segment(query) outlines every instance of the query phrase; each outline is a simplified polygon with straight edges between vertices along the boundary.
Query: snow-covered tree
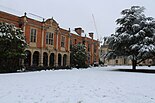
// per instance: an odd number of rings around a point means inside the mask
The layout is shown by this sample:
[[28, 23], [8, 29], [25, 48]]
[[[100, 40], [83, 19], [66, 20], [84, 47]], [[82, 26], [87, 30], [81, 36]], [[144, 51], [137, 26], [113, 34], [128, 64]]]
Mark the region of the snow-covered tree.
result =
[[71, 52], [71, 65], [75, 66], [79, 68], [81, 68], [86, 67], [86, 63], [87, 57], [86, 49], [85, 45], [81, 44], [77, 44], [73, 46], [72, 45]]
[[132, 68], [135, 69], [136, 69], [137, 64], [147, 59], [155, 57], [155, 22], [154, 18], [150, 17], [146, 17], [143, 12], [144, 12], [145, 8], [143, 7], [137, 6], [133, 6], [129, 9], [126, 9], [121, 12], [122, 16], [122, 17], [116, 20], [116, 22], [119, 26], [116, 30], [115, 34], [112, 34], [108, 39], [109, 43], [109, 47], [112, 51], [108, 53], [107, 57], [109, 58], [113, 56], [127, 56], [131, 59], [132, 63]]
[[27, 45], [24, 37], [23, 32], [21, 29], [17, 28], [13, 25], [7, 23], [1, 22], [0, 23], [0, 72], [13, 72], [15, 71], [20, 67], [19, 62], [21, 59], [25, 57], [25, 53], [24, 51]]

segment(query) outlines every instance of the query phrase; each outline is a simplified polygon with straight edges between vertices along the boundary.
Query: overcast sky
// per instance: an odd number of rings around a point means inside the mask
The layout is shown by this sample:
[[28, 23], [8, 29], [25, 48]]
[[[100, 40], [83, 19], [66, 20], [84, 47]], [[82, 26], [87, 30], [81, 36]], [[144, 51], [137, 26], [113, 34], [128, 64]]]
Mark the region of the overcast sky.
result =
[[[120, 17], [121, 17], [120, 13], [123, 9], [128, 8], [129, 8], [134, 5], [144, 6], [146, 8], [145, 13], [146, 16], [151, 16], [155, 18], [155, 0], [0, 0], [0, 10], [9, 12], [20, 16], [24, 14], [24, 12], [31, 13], [45, 18], [45, 19], [53, 17], [59, 24], [62, 28], [66, 29], [71, 28], [72, 30], [77, 27], [81, 27], [84, 29], [85, 33], [93, 32], [95, 33], [95, 37], [96, 39], [101, 37], [110, 36], [110, 34], [114, 33], [116, 26], [115, 20]], [[98, 35], [97, 35], [96, 31], [92, 14], [94, 15], [96, 27], [97, 27]], [[38, 19], [40, 18], [34, 17]]]

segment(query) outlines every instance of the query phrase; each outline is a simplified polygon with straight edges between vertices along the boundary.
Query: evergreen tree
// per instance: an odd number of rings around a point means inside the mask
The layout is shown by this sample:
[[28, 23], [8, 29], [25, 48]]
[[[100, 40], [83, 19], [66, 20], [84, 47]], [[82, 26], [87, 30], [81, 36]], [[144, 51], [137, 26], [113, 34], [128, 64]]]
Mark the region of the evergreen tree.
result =
[[20, 63], [22, 58], [23, 59], [25, 57], [25, 53], [24, 51], [27, 45], [25, 40], [24, 38], [23, 31], [21, 29], [17, 28], [13, 25], [7, 23], [1, 22], [0, 23], [0, 72], [14, 72], [18, 69], [20, 68]]
[[72, 45], [71, 52], [71, 65], [74, 66], [79, 67], [77, 68], [82, 68], [86, 67], [86, 63], [87, 57], [86, 49], [85, 45], [81, 44], [77, 44], [73, 46]]
[[150, 17], [146, 17], [143, 13], [144, 11], [144, 7], [137, 6], [133, 6], [129, 9], [126, 9], [121, 12], [122, 15], [124, 15], [120, 18], [116, 20], [116, 22], [119, 26], [116, 30], [115, 34], [113, 34], [108, 38], [109, 46], [109, 47], [112, 51], [108, 53], [107, 57], [109, 58], [119, 56], [127, 56], [131, 59], [132, 63], [132, 68], [135, 69], [136, 69], [137, 64], [147, 59], [152, 58], [155, 56], [155, 23], [154, 18]]

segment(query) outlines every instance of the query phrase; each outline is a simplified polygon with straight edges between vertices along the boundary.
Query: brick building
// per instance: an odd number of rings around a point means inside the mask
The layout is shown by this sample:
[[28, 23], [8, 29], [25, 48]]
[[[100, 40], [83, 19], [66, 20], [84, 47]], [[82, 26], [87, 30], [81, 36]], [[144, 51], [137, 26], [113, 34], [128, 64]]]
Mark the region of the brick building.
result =
[[[70, 30], [66, 30], [58, 26], [60, 25], [52, 18], [46, 20], [40, 21], [35, 20], [31, 18], [27, 17], [26, 13], [25, 12], [24, 16], [19, 17], [15, 15], [10, 14], [5, 12], [0, 11], [0, 22], [6, 22], [12, 24], [13, 24], [17, 27], [22, 29], [24, 31], [24, 35], [29, 46], [28, 47], [25, 51], [27, 55], [27, 57], [24, 61], [24, 65], [27, 66], [70, 66], [70, 45], [78, 43], [80, 43], [80, 42], [86, 45], [88, 54], [89, 56], [88, 60], [88, 64], [93, 64], [94, 62], [98, 62], [99, 58], [98, 52], [98, 48], [99, 46], [98, 41], [94, 40], [93, 37], [91, 38], [79, 35], [80, 31], [82, 33], [81, 29], [76, 29], [76, 31], [75, 33], [71, 33]], [[76, 34], [77, 32], [78, 34], [78, 35]]]
[[71, 34], [71, 45], [80, 44], [84, 44], [86, 47], [86, 51], [88, 56], [87, 60], [87, 64], [90, 65], [96, 64], [97, 63], [98, 65], [99, 61], [99, 41], [93, 39], [95, 38], [93, 38], [94, 34], [93, 33], [89, 33], [89, 37], [88, 38], [84, 32], [85, 31], [81, 29], [83, 28], [78, 27], [80, 28], [75, 28], [75, 29], [72, 34], [72, 31]]

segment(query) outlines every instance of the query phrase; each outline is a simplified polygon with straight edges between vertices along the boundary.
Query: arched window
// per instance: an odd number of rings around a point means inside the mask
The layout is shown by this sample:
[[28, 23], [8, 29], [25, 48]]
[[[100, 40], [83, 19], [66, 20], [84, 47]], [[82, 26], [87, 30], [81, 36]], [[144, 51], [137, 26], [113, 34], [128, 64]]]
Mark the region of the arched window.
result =
[[37, 51], [36, 50], [33, 54], [33, 66], [38, 66], [39, 64], [39, 52]]
[[28, 50], [24, 51], [26, 52], [26, 58], [24, 60], [24, 65], [27, 66], [31, 66], [31, 52]]
[[61, 58], [62, 60], [61, 54], [58, 54], [58, 66], [61, 66]]
[[64, 54], [63, 59], [63, 66], [66, 66], [67, 64], [67, 56], [68, 55]]
[[50, 66], [54, 66], [54, 53], [51, 53], [50, 56]]
[[48, 55], [45, 51], [43, 54], [43, 66], [48, 66]]

